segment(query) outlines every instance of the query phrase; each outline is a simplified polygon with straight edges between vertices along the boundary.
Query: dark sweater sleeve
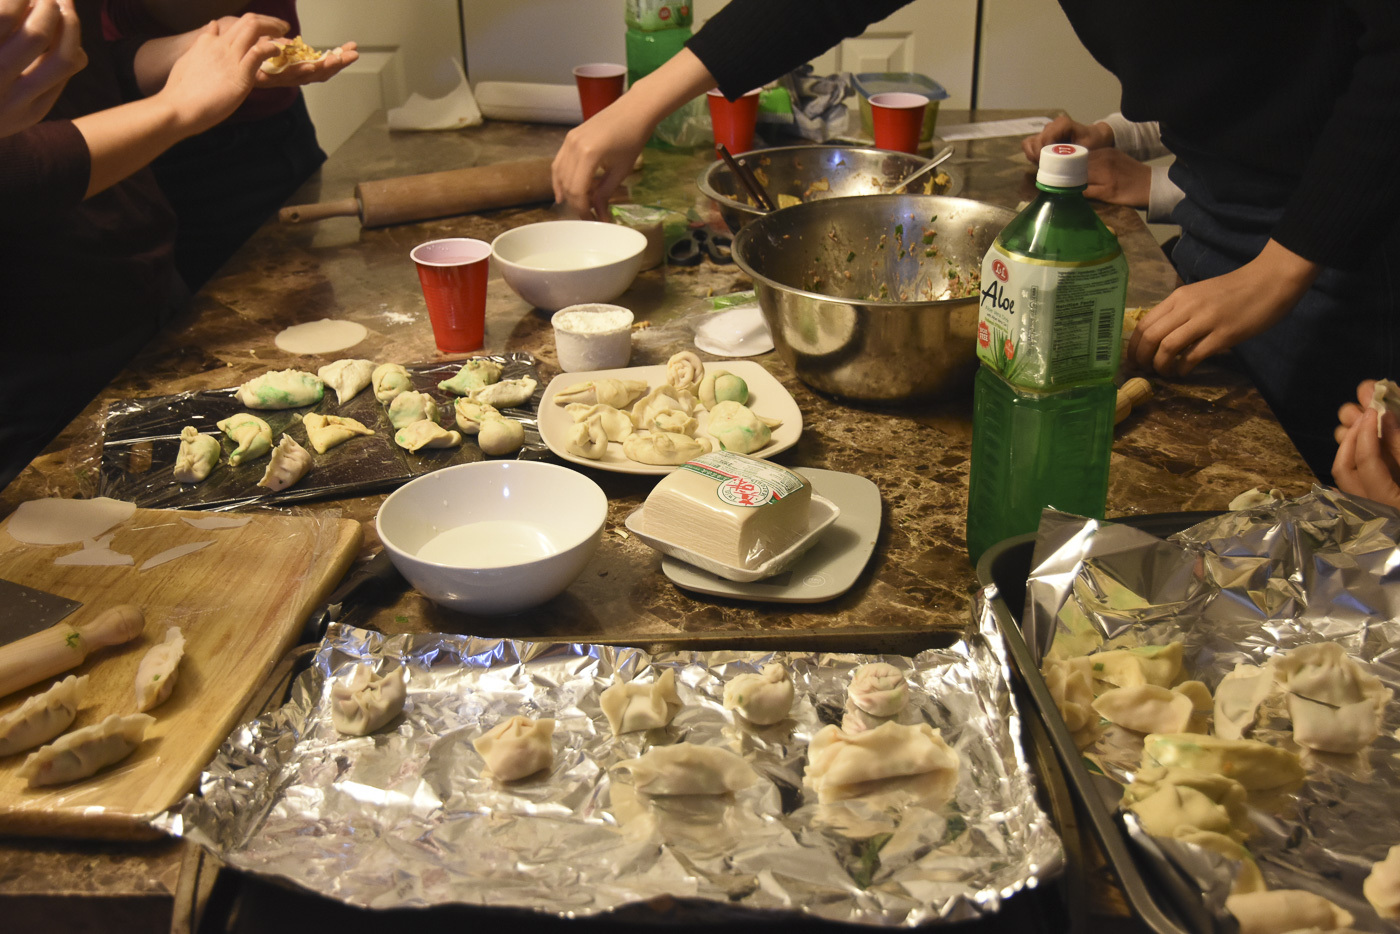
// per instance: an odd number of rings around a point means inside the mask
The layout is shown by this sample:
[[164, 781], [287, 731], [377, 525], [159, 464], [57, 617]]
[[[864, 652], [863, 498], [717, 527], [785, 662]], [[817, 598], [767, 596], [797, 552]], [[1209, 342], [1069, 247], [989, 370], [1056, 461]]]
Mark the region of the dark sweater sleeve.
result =
[[865, 28], [908, 4], [912, 0], [732, 0], [709, 20], [686, 44], [716, 79], [720, 90], [731, 100], [782, 75], [826, 51], [844, 39], [861, 34]]
[[0, 203], [6, 206], [0, 214], [0, 226], [13, 229], [17, 224], [35, 218], [47, 218], [73, 209], [83, 201], [90, 178], [90, 152], [82, 135], [70, 120], [49, 120], [0, 139]]
[[1392, 0], [1349, 0], [1346, 4], [1363, 24], [1351, 81], [1337, 103], [1306, 165], [1305, 171], [1272, 235], [1276, 241], [1308, 260], [1339, 268], [1353, 267], [1394, 228], [1400, 215], [1400, 4]]

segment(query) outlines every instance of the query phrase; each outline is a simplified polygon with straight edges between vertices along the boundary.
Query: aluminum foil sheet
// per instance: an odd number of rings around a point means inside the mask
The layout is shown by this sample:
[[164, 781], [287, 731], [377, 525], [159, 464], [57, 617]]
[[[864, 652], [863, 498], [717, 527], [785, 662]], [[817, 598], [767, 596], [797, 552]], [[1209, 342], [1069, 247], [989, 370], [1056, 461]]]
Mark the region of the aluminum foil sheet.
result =
[[[960, 756], [960, 778], [953, 800], [940, 808], [910, 806], [887, 810], [863, 800], [823, 805], [802, 784], [808, 740], [825, 723], [840, 722], [851, 672], [874, 656], [729, 651], [648, 653], [633, 648], [495, 640], [444, 634], [387, 636], [335, 624], [284, 706], [234, 731], [201, 779], [199, 789], [154, 821], [155, 827], [196, 841], [239, 870], [276, 877], [352, 905], [381, 908], [459, 904], [526, 908], [564, 917], [592, 916], [629, 906], [681, 906], [680, 912], [801, 913], [832, 920], [894, 926], [975, 918], [996, 912], [1004, 899], [1055, 876], [1062, 862], [1062, 846], [1035, 799], [1030, 771], [1019, 744], [1020, 719], [1009, 689], [1005, 646], [995, 626], [970, 629], [957, 644], [910, 657], [878, 656], [906, 671], [911, 700], [899, 720], [934, 724]], [[725, 746], [743, 755], [761, 779], [733, 795], [651, 799], [634, 791], [627, 770], [612, 767], [656, 745], [684, 741]], [[405, 713], [367, 737], [340, 736], [331, 724], [330, 684], [362, 661], [410, 672]], [[516, 713], [556, 718], [553, 770], [506, 785], [488, 778], [470, 740]], [[683, 706], [668, 728], [613, 737], [597, 698], [617, 673], [646, 682], [673, 667]], [[721, 706], [725, 681], [775, 660], [787, 665], [797, 689], [791, 716], [774, 726], [756, 727]]]
[[[1270, 888], [1300, 888], [1320, 893], [1353, 914], [1360, 931], [1394, 931], [1394, 922], [1381, 921], [1362, 894], [1362, 880], [1400, 839], [1400, 518], [1392, 510], [1329, 488], [1315, 487], [1309, 494], [1211, 518], [1164, 540], [1127, 526], [1048, 512], [1042, 521], [1027, 587], [1025, 634], [1034, 654], [1041, 658], [1055, 639], [1083, 654], [1093, 647], [1184, 642], [1183, 678], [1201, 679], [1212, 689], [1239, 662], [1261, 663], [1293, 647], [1330, 639], [1395, 692], [1386, 710], [1381, 735], [1370, 747], [1354, 755], [1315, 753], [1294, 744], [1285, 701], [1278, 693], [1264, 707], [1252, 737], [1300, 754], [1308, 776], [1301, 789], [1280, 799], [1250, 801], [1257, 832], [1246, 841]], [[1123, 785], [1141, 765], [1142, 735], [1110, 725], [1084, 757], [1108, 778], [1097, 783], [1107, 807], [1117, 807]], [[1127, 831], [1192, 876], [1211, 905], [1222, 904], [1235, 864], [1183, 843], [1147, 838], [1129, 815]]]

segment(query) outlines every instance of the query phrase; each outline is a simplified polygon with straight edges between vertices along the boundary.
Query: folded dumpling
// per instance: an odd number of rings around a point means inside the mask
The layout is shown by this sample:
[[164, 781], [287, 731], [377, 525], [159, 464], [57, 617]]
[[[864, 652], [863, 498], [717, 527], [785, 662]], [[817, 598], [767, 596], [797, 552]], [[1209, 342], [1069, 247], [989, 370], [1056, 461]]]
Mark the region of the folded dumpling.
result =
[[732, 401], [747, 405], [749, 397], [747, 383], [741, 378], [724, 370], [707, 370], [697, 390], [700, 402], [707, 409], [713, 409], [718, 402]]
[[498, 724], [473, 742], [473, 746], [486, 762], [491, 774], [500, 781], [514, 781], [551, 767], [553, 760], [552, 737], [556, 721], [550, 718], [534, 719], [516, 715]]
[[1193, 700], [1181, 693], [1149, 683], [1127, 687], [1113, 688], [1099, 695], [1092, 703], [1093, 709], [1106, 720], [1130, 730], [1142, 733], [1175, 733], [1186, 732], [1194, 712]]
[[628, 459], [649, 465], [679, 465], [714, 450], [708, 439], [697, 439], [682, 434], [660, 431], [653, 431], [646, 433], [635, 433], [623, 441], [623, 453]]
[[466, 361], [455, 376], [438, 383], [438, 388], [458, 396], [468, 396], [474, 391], [499, 381], [503, 370], [503, 365], [486, 358], [473, 358]]
[[1193, 733], [1173, 733], [1169, 734], [1150, 734], [1144, 740], [1143, 766], [1157, 765], [1167, 768], [1181, 768], [1216, 773], [1233, 779], [1249, 790], [1271, 789], [1301, 782], [1306, 775], [1299, 758], [1294, 753], [1258, 741], [1245, 739], [1233, 740]]
[[1363, 883], [1363, 893], [1381, 918], [1400, 921], [1400, 845], [1390, 847], [1386, 858], [1373, 864], [1372, 870]]
[[768, 445], [771, 440], [771, 429], [782, 425], [780, 420], [764, 418], [759, 416], [746, 406], [734, 401], [723, 401], [711, 407], [707, 431], [720, 445], [722, 449], [744, 454], [753, 453]]
[[1277, 682], [1286, 691], [1289, 712], [1293, 722], [1293, 738], [1301, 746], [1320, 751], [1346, 754], [1359, 752], [1379, 736], [1385, 710], [1393, 692], [1346, 654], [1342, 646], [1332, 641], [1297, 647], [1272, 662]]
[[788, 671], [782, 664], [770, 663], [763, 666], [761, 672], [748, 672], [737, 675], [726, 683], [724, 693], [724, 706], [728, 709], [735, 709], [748, 720], [756, 724], [765, 725], [777, 723], [787, 717], [795, 696], [795, 689]]
[[417, 391], [406, 391], [397, 395], [389, 404], [387, 414], [391, 423], [396, 430], [403, 428], [416, 421], [426, 420], [437, 422], [439, 415], [438, 402], [426, 393]]
[[893, 780], [926, 777], [918, 786], [926, 800], [944, 803], [952, 797], [957, 785], [960, 766], [957, 754], [943, 739], [940, 732], [925, 723], [906, 725], [890, 721], [858, 734], [847, 734], [832, 724], [824, 727], [811, 739], [804, 782], [815, 789], [822, 804], [884, 791]]
[[317, 375], [292, 369], [268, 372], [246, 382], [239, 387], [237, 397], [242, 404], [248, 408], [264, 410], [278, 410], [311, 405], [320, 401], [324, 397], [325, 384]]
[[0, 756], [7, 756], [47, 742], [60, 734], [70, 726], [76, 717], [88, 679], [88, 675], [78, 676], [70, 675], [41, 693], [30, 697], [18, 708], [0, 717]]
[[592, 416], [585, 420], [574, 424], [566, 433], [564, 440], [565, 451], [584, 458], [595, 460], [603, 458], [608, 449], [609, 439], [600, 416]]
[[411, 423], [397, 431], [393, 439], [397, 445], [411, 452], [415, 452], [423, 448], [442, 448], [459, 446], [462, 441], [462, 435], [458, 432], [445, 429], [432, 420], [420, 420]]
[[670, 357], [666, 365], [666, 382], [675, 389], [693, 392], [697, 391], [705, 375], [705, 367], [698, 355], [690, 351], [680, 351]]
[[559, 405], [566, 406], [573, 403], [592, 404], [606, 404], [618, 409], [625, 409], [643, 394], [647, 392], [647, 382], [638, 380], [624, 380], [612, 378], [603, 378], [575, 384], [565, 388], [555, 395], [554, 402]]
[[523, 406], [531, 399], [538, 385], [536, 380], [529, 376], [516, 379], [501, 380], [472, 391], [469, 397], [474, 401], [493, 406], [500, 409]]
[[614, 735], [666, 726], [682, 705], [675, 687], [675, 672], [668, 667], [653, 683], [623, 682], [619, 674], [614, 683], [600, 694], [600, 705]]
[[1070, 732], [1078, 733], [1092, 727], [1097, 718], [1092, 708], [1094, 698], [1091, 663], [1087, 655], [1061, 659], [1046, 659], [1042, 668], [1044, 679], [1059, 712]]
[[30, 787], [65, 783], [88, 777], [96, 772], [125, 758], [141, 744], [148, 728], [156, 722], [154, 717], [141, 713], [124, 716], [114, 714], [99, 723], [66, 734], [30, 754], [18, 770], [18, 775], [26, 779]]
[[319, 455], [357, 436], [371, 436], [375, 433], [356, 419], [340, 416], [327, 416], [316, 413], [310, 413], [303, 419], [303, 425], [307, 433], [309, 443]]
[[597, 415], [609, 441], [622, 442], [634, 432], [634, 426], [628, 413], [606, 404], [593, 404], [573, 403], [564, 407], [575, 423], [584, 422]]
[[1274, 673], [1271, 667], [1256, 666], [1248, 663], [1238, 663], [1231, 672], [1227, 673], [1216, 688], [1213, 705], [1213, 722], [1215, 735], [1228, 739], [1241, 739], [1253, 730], [1259, 708], [1274, 689]]
[[1143, 684], [1151, 684], [1166, 688], [1170, 688], [1180, 674], [1183, 654], [1183, 643], [1177, 641], [1161, 645], [1139, 646], [1096, 653], [1090, 656], [1095, 679], [1120, 687], [1128, 687]]
[[332, 724], [339, 733], [350, 735], [366, 735], [382, 727], [402, 711], [406, 698], [406, 672], [401, 667], [382, 675], [375, 673], [371, 664], [359, 662], [347, 678], [333, 680], [331, 691]]
[[237, 466], [243, 462], [260, 457], [271, 450], [272, 431], [269, 425], [259, 417], [246, 413], [239, 413], [217, 422], [217, 426], [236, 446], [229, 456], [229, 466]]
[[882, 661], [863, 665], [854, 671], [849, 691], [849, 698], [854, 705], [875, 717], [892, 717], [898, 714], [906, 704], [908, 695], [907, 685], [903, 670]]
[[178, 665], [184, 653], [185, 641], [182, 631], [178, 627], [172, 626], [167, 629], [164, 641], [149, 649], [139, 663], [135, 679], [135, 693], [137, 710], [144, 712], [166, 701], [173, 690], [178, 672]]
[[477, 442], [483, 453], [493, 456], [500, 456], [516, 452], [523, 446], [525, 436], [523, 424], [513, 419], [503, 417], [487, 418], [479, 428]]
[[398, 394], [412, 389], [412, 378], [405, 367], [396, 363], [385, 363], [375, 368], [371, 376], [371, 384], [376, 400], [383, 404], [389, 404]]
[[641, 397], [632, 406], [630, 413], [631, 420], [635, 429], [643, 430], [653, 428], [656, 419], [662, 412], [679, 411], [688, 415], [696, 411], [697, 405], [693, 394], [688, 391], [678, 390], [669, 384], [662, 383]]
[[494, 417], [501, 417], [501, 413], [494, 407], [490, 405], [476, 402], [466, 398], [460, 398], [455, 401], [454, 406], [455, 422], [464, 434], [475, 434], [479, 432], [482, 422], [486, 419]]
[[1242, 844], [1230, 836], [1211, 831], [1195, 829], [1187, 829], [1177, 833], [1176, 839], [1216, 853], [1240, 864], [1230, 891], [1230, 896], [1265, 891], [1267, 887], [1257, 863], [1254, 858]]
[[1322, 896], [1305, 890], [1277, 889], [1229, 896], [1226, 900], [1226, 907], [1239, 923], [1239, 934], [1285, 934], [1297, 931], [1329, 931], [1347, 928], [1355, 921], [1351, 914]]
[[363, 359], [341, 359], [321, 367], [317, 370], [317, 376], [336, 393], [338, 404], [343, 405], [370, 384], [375, 367], [374, 361]]
[[653, 747], [640, 757], [619, 763], [617, 767], [628, 771], [638, 792], [653, 796], [716, 795], [739, 791], [752, 785], [756, 779], [753, 769], [743, 758], [730, 750], [687, 742], [681, 742], [671, 745]]
[[1247, 790], [1239, 782], [1217, 773], [1181, 768], [1148, 767], [1139, 770], [1129, 785], [1125, 787], [1122, 799], [1123, 806], [1135, 812], [1147, 833], [1165, 837], [1179, 837], [1183, 832], [1194, 829], [1221, 833], [1239, 842], [1247, 839], [1255, 831], [1247, 810]]
[[312, 462], [311, 455], [288, 434], [283, 434], [258, 485], [275, 492], [285, 490], [301, 479], [310, 469]]
[[219, 461], [221, 454], [221, 445], [217, 438], [200, 433], [193, 425], [183, 427], [180, 435], [181, 441], [177, 454], [173, 470], [174, 480], [183, 483], [197, 483], [207, 478]]

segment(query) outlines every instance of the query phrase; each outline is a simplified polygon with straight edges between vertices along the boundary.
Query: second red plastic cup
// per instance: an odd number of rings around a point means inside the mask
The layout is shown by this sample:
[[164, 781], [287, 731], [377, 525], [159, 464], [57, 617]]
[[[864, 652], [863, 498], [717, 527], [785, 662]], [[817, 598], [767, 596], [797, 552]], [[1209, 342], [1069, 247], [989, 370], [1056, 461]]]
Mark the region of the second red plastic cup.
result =
[[595, 63], [576, 66], [573, 71], [580, 99], [583, 119], [587, 120], [619, 98], [623, 94], [626, 69], [623, 65], [607, 63]]
[[432, 325], [436, 345], [443, 353], [459, 353], [480, 349], [484, 343], [484, 321], [491, 246], [484, 241], [466, 238], [450, 238], [425, 242], [414, 248], [410, 254], [416, 266]]
[[732, 155], [752, 149], [755, 131], [760, 89], [752, 90], [734, 101], [728, 101], [718, 89], [707, 91], [707, 97], [712, 124], [717, 159], [719, 146], [724, 144]]
[[930, 99], [918, 93], [893, 92], [873, 95], [869, 98], [874, 139], [877, 148], [917, 154], [924, 113]]

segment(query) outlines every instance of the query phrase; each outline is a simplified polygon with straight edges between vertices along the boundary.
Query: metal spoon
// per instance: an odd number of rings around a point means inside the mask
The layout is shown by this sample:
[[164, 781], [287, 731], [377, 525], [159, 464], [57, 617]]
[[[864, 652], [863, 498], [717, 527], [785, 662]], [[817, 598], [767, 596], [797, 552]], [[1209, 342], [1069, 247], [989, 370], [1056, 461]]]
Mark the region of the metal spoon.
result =
[[904, 190], [913, 182], [926, 176], [950, 157], [954, 151], [954, 145], [950, 144], [942, 149], [927, 163], [899, 182], [894, 188], [890, 189], [889, 193], [898, 193]]

